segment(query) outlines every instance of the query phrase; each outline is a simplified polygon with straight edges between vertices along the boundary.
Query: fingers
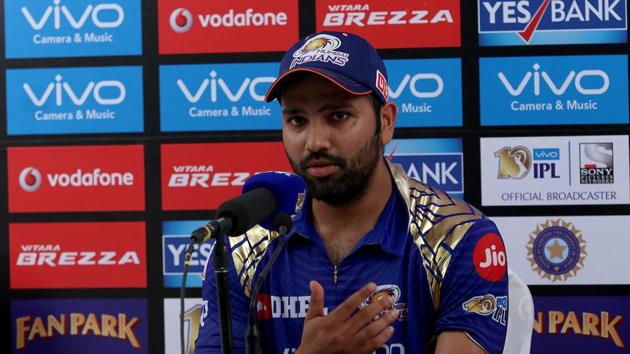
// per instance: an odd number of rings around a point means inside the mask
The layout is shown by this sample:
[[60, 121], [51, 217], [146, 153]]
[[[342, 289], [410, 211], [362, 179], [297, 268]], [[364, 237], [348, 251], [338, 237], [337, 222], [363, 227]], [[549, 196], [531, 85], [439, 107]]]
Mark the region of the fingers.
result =
[[379, 319], [372, 322], [364, 326], [355, 334], [359, 341], [360, 342], [366, 342], [375, 337], [385, 330], [397, 319], [399, 314], [398, 310], [394, 310], [385, 312]]
[[359, 306], [376, 288], [376, 283], [369, 283], [354, 293], [349, 297], [331, 313], [329, 314], [337, 320], [343, 321], [347, 319], [356, 311]]
[[[354, 333], [359, 331], [363, 327], [367, 324], [371, 322], [375, 317], [384, 311], [392, 308], [394, 304], [392, 300], [389, 296], [383, 296], [365, 308], [359, 311], [353, 316], [353, 320], [350, 328]], [[394, 311], [387, 311], [386, 314], [391, 315]], [[384, 316], [380, 319], [389, 318], [389, 316]], [[387, 325], [392, 322], [396, 318], [393, 318]], [[397, 310], [396, 313], [397, 316]]]
[[314, 318], [319, 317], [324, 315], [324, 289], [317, 281], [313, 280], [309, 282], [309, 287], [311, 292], [311, 296], [308, 309], [306, 316], [306, 321]]
[[361, 353], [371, 353], [375, 351], [390, 340], [394, 332], [394, 328], [392, 326], [388, 326], [377, 335], [371, 338], [366, 340], [364, 343], [356, 352]]

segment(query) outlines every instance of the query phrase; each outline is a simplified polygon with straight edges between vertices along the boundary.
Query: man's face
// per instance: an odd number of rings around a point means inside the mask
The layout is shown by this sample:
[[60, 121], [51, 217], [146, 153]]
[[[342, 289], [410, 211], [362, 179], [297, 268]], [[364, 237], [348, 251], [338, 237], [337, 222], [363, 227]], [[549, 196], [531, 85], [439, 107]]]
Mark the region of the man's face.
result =
[[280, 99], [283, 112], [282, 134], [286, 153], [295, 172], [303, 177], [313, 198], [320, 200], [332, 205], [344, 205], [361, 197], [365, 192], [375, 167], [382, 154], [382, 146], [380, 132], [376, 132], [376, 117], [372, 103], [366, 95], [354, 95], [347, 92], [325, 78], [312, 74], [288, 86], [284, 91]]

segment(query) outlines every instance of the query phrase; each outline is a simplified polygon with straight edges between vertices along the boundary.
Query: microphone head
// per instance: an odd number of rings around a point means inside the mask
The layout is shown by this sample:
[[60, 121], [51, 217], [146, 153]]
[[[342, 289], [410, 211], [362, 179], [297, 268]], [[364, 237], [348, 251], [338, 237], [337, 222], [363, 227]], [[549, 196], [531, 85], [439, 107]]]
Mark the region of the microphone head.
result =
[[283, 227], [286, 229], [283, 231], [288, 232], [293, 226], [293, 221], [289, 215], [281, 212], [281, 213], [276, 214], [274, 218], [274, 229], [280, 232], [281, 227]]
[[274, 219], [275, 215], [281, 213], [292, 215], [300, 210], [303, 202], [306, 190], [306, 186], [304, 181], [301, 177], [291, 173], [279, 171], [267, 171], [255, 175], [249, 178], [243, 186], [242, 194], [258, 188], [264, 188], [269, 190], [274, 196], [276, 200], [276, 206], [272, 213], [259, 224], [264, 228], [270, 230], [275, 230]]

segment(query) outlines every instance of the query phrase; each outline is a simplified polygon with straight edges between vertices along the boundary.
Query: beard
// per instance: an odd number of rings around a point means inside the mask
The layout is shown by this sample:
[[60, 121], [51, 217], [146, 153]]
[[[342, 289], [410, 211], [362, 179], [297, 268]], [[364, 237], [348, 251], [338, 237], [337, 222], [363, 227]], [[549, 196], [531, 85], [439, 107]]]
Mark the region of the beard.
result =
[[[315, 199], [320, 200], [334, 206], [341, 206], [346, 205], [361, 198], [367, 192], [367, 187], [371, 179], [379, 159], [382, 155], [383, 148], [379, 138], [379, 134], [376, 134], [362, 146], [357, 153], [348, 160], [330, 154], [324, 151], [319, 151], [311, 153], [305, 158], [297, 162], [288, 157], [290, 163], [295, 173], [303, 178], [307, 186], [309, 194]], [[321, 178], [310, 176], [307, 172], [307, 164], [313, 159], [324, 159], [338, 166], [338, 171], [329, 176]]]

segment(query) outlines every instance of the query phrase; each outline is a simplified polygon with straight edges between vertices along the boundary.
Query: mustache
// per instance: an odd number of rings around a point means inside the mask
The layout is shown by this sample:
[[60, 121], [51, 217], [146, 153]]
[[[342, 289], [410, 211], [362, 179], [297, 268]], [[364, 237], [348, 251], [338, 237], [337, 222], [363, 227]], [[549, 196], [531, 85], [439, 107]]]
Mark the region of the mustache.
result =
[[299, 165], [301, 170], [305, 171], [309, 162], [313, 160], [326, 160], [342, 168], [346, 168], [346, 161], [341, 158], [337, 156], [332, 155], [324, 151], [311, 152], [307, 157], [300, 161]]

